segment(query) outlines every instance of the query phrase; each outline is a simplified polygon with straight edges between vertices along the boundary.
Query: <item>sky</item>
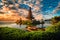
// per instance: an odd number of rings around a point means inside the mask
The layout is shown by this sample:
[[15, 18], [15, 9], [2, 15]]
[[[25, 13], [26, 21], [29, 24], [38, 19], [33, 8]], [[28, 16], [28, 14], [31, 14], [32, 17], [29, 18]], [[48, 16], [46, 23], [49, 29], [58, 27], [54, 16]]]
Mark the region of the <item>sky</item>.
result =
[[[31, 7], [33, 15], [37, 18], [37, 17], [42, 16], [43, 16], [44, 19], [48, 19], [53, 17], [56, 16], [60, 16], [60, 8], [59, 10], [60, 4], [60, 0], [16, 0], [16, 4], [17, 2], [20, 6], [20, 8], [25, 8], [23, 9], [29, 10], [29, 7]], [[1, 3], [0, 2], [0, 4], [1, 4]]]
[[[50, 15], [53, 14], [52, 16], [60, 16], [60, 9], [59, 10], [58, 5], [60, 7], [60, 0], [44, 0], [42, 1], [43, 7], [42, 8], [43, 14], [50, 14]], [[46, 13], [44, 13], [44, 12], [45, 12]], [[46, 15], [46, 16], [47, 16], [48, 15]]]

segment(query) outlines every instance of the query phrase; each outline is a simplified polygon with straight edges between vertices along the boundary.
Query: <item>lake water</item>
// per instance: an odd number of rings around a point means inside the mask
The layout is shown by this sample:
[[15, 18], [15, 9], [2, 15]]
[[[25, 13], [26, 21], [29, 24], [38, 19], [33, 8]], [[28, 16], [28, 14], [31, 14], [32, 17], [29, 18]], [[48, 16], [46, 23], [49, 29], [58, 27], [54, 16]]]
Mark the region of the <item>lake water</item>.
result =
[[[0, 23], [0, 27], [8, 27], [17, 28], [22, 29], [26, 28], [27, 25], [17, 25], [16, 23], [12, 22], [5, 22], [1, 21]], [[44, 27], [46, 27], [52, 24], [49, 23], [51, 22], [45, 22]], [[40, 28], [41, 28], [41, 23], [40, 25], [35, 25]]]

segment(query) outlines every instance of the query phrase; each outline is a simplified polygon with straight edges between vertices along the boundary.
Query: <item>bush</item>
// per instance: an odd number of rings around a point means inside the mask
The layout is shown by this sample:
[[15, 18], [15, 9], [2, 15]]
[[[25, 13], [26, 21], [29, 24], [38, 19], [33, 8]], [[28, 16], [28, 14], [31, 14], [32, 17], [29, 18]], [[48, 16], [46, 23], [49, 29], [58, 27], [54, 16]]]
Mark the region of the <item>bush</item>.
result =
[[59, 22], [54, 25], [52, 25], [46, 28], [46, 31], [49, 32], [60, 32], [60, 22]]
[[0, 30], [0, 39], [3, 40], [17, 40], [21, 38], [23, 34], [24, 32], [25, 34], [25, 31], [18, 29], [5, 27], [1, 27]]
[[54, 33], [44, 32], [38, 31], [40, 32], [35, 31], [37, 32], [29, 32], [24, 34], [23, 39], [28, 40], [55, 40], [55, 34]]
[[51, 20], [52, 24], [55, 24], [59, 22], [60, 20], [60, 16], [55, 16], [57, 17], [53, 17]]
[[35, 31], [29, 32], [18, 29], [5, 27], [1, 27], [0, 30], [0, 40], [60, 40], [60, 22], [56, 24], [49, 27], [47, 27], [45, 31], [40, 31], [42, 30], [38, 31]]

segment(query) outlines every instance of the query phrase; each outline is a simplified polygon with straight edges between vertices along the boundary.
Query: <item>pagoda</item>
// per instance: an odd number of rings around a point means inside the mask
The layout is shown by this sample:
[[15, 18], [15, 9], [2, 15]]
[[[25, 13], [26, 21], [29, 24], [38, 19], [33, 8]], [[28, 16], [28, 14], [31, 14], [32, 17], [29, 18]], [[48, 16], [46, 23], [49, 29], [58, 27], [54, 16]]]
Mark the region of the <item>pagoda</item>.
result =
[[27, 19], [31, 20], [34, 19], [33, 15], [32, 14], [31, 7], [29, 7], [29, 12], [27, 18]]

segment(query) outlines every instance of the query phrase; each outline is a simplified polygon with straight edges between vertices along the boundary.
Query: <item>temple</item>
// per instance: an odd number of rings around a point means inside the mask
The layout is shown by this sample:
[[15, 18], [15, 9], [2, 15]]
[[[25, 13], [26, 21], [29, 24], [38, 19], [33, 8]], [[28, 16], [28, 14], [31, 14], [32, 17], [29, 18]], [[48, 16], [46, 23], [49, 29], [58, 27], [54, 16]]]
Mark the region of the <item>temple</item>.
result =
[[33, 15], [32, 14], [31, 7], [29, 8], [29, 12], [27, 18], [27, 19], [31, 20], [34, 19]]

